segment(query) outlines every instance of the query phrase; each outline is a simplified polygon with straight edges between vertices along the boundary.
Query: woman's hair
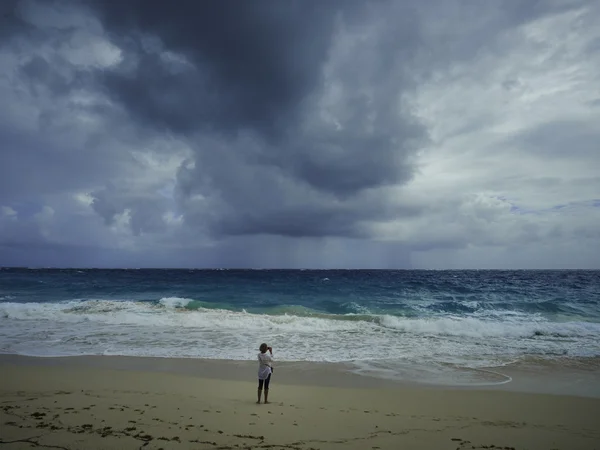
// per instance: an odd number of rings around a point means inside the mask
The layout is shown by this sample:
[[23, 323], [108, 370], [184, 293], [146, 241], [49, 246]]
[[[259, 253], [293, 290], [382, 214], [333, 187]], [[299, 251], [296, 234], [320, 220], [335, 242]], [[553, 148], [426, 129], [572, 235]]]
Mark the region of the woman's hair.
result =
[[259, 348], [259, 350], [263, 353], [265, 353], [267, 351], [268, 347], [266, 343], [262, 343]]

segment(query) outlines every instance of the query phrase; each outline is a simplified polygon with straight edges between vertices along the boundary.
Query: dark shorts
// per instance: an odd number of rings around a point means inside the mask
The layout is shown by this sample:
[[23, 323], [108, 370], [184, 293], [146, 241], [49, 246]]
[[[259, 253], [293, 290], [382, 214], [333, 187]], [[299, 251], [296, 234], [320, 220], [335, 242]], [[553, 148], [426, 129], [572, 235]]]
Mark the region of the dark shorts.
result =
[[269, 389], [269, 385], [271, 377], [271, 374], [269, 374], [267, 378], [264, 380], [259, 379], [258, 382], [258, 389], [263, 389], [263, 385], [264, 385], [264, 389], [267, 390]]

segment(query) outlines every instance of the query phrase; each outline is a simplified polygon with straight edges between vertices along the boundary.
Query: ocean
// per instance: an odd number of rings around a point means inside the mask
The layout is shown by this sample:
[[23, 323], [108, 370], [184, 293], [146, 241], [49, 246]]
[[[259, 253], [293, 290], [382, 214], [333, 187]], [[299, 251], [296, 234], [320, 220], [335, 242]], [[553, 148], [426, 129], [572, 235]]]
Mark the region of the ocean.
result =
[[600, 271], [535, 271], [299, 270], [176, 270], [28, 269], [0, 268], [0, 353], [47, 357], [79, 355], [118, 355], [239, 360], [255, 360], [258, 347], [264, 341], [273, 346], [276, 360], [344, 363], [355, 372], [390, 378], [411, 377], [434, 380], [441, 375], [450, 376], [458, 369], [492, 369], [527, 360], [554, 363], [596, 361], [600, 353]]

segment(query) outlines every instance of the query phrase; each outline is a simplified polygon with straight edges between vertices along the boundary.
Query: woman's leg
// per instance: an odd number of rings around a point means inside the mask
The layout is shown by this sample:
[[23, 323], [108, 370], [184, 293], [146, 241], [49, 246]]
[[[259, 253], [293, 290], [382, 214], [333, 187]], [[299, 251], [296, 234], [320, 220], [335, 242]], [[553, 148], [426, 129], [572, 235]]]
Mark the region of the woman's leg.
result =
[[269, 384], [270, 384], [271, 374], [269, 374], [264, 384], [264, 398], [265, 398], [264, 402], [265, 404], [268, 403]]
[[[259, 378], [258, 391], [258, 398], [257, 403], [260, 403], [263, 386], [264, 380], [260, 380]], [[266, 400], [267, 394], [265, 391], [265, 402]]]

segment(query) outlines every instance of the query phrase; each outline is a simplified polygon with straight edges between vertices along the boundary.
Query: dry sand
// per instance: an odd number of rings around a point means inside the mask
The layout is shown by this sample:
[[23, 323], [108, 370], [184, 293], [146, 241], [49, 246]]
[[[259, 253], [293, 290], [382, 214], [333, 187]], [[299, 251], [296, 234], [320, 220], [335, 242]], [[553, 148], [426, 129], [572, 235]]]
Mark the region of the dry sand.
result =
[[[374, 380], [366, 383], [338, 371], [332, 375], [342, 387], [318, 386], [313, 382], [303, 385], [303, 371], [284, 366], [275, 372], [270, 393], [271, 404], [256, 404], [256, 385], [254, 381], [240, 381], [255, 376], [254, 364], [221, 364], [208, 361], [187, 361], [188, 368], [177, 373], [165, 370], [157, 363], [157, 370], [138, 369], [153, 361], [140, 358], [123, 358], [120, 364], [108, 364], [104, 358], [47, 359], [2, 357], [0, 361], [0, 449], [38, 448], [79, 449], [297, 449], [507, 449], [600, 449], [600, 399], [559, 395], [533, 394], [495, 390], [457, 390], [395, 385]], [[324, 377], [327, 385], [332, 379]]]

